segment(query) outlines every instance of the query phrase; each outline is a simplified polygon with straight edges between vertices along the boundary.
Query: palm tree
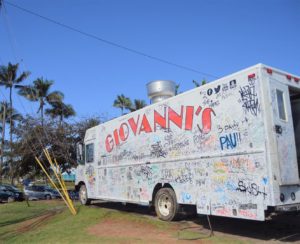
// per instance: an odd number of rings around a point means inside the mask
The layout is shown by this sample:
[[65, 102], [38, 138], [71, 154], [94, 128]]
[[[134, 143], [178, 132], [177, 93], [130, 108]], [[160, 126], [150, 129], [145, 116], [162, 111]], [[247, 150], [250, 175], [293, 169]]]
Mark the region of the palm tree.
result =
[[[12, 128], [14, 128], [14, 122], [17, 121], [21, 121], [22, 119], [22, 115], [18, 113], [15, 109], [11, 109], [9, 105], [10, 104], [5, 101], [1, 101], [3, 102], [0, 102], [0, 117], [1, 123], [0, 130], [2, 134], [1, 143], [1, 149], [0, 172], [0, 183], [1, 181], [2, 169], [4, 161], [3, 158], [4, 158], [5, 144], [5, 133], [6, 123], [11, 123], [12, 120]], [[12, 169], [12, 164], [11, 167]]]
[[125, 108], [126, 109], [130, 109], [132, 107], [132, 103], [130, 99], [131, 98], [126, 97], [122, 94], [120, 95], [118, 95], [114, 102], [113, 106], [117, 108], [120, 108], [123, 116], [124, 113]]
[[8, 106], [9, 106], [7, 102], [6, 101], [2, 101], [0, 104], [0, 119], [2, 124], [1, 125], [2, 138], [1, 139], [1, 153], [0, 170], [0, 182], [2, 182], [2, 175], [3, 159], [5, 138], [5, 130], [7, 119], [7, 114]]
[[50, 104], [52, 107], [45, 110], [45, 114], [49, 115], [53, 118], [59, 117], [60, 124], [62, 123], [64, 118], [68, 118], [75, 115], [75, 112], [71, 104], [65, 104], [62, 100], [60, 101], [50, 102]]
[[134, 99], [134, 103], [133, 104], [130, 108], [130, 110], [131, 112], [136, 111], [143, 108], [147, 106], [146, 102], [144, 100]]
[[196, 87], [200, 87], [201, 85], [205, 85], [207, 83], [205, 79], [203, 79], [200, 86], [200, 82], [199, 84], [198, 82], [194, 80], [192, 81], [195, 86]]
[[25, 86], [18, 86], [19, 90], [19, 94], [31, 101], [35, 101], [39, 102], [39, 107], [36, 113], [40, 113], [42, 126], [44, 125], [44, 106], [48, 103], [53, 103], [57, 101], [59, 101], [58, 102], [62, 100], [64, 96], [62, 92], [56, 91], [50, 92], [50, 89], [54, 82], [53, 81], [41, 78], [39, 78], [33, 81], [33, 85]]
[[10, 150], [12, 150], [12, 146], [13, 122], [13, 117], [11, 113], [13, 112], [13, 105], [12, 92], [13, 88], [14, 88], [23, 81], [30, 75], [30, 72], [22, 72], [18, 77], [17, 75], [19, 66], [18, 62], [17, 64], [12, 64], [9, 62], [7, 66], [0, 66], [0, 85], [2, 85], [9, 89], [9, 101], [10, 109], [9, 109], [7, 114], [9, 118], [10, 124]]
[[180, 92], [179, 93], [180, 83], [178, 83], [177, 85], [176, 83], [175, 90], [175, 96], [179, 94]]

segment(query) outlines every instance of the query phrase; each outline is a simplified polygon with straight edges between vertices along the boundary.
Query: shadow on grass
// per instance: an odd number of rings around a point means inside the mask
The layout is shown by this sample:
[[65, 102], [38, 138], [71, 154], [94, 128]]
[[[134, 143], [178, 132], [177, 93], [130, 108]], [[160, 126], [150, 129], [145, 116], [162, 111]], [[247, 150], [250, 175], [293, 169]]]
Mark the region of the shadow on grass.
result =
[[[264, 221], [264, 222], [231, 218], [212, 216], [210, 216], [210, 219], [213, 231], [226, 235], [232, 235], [238, 237], [252, 238], [255, 241], [263, 241], [274, 240], [286, 242], [296, 242], [300, 241], [300, 213], [295, 213], [291, 214], [288, 214], [273, 216], [271, 220]], [[153, 207], [142, 206], [134, 204], [127, 204], [125, 205], [121, 203], [111, 202], [96, 202], [91, 205], [93, 207], [99, 207], [124, 212], [142, 214], [151, 217], [155, 217], [156, 215]], [[176, 222], [182, 225], [190, 224], [208, 233], [210, 230], [207, 217], [202, 215], [192, 216], [187, 213], [182, 212]]]

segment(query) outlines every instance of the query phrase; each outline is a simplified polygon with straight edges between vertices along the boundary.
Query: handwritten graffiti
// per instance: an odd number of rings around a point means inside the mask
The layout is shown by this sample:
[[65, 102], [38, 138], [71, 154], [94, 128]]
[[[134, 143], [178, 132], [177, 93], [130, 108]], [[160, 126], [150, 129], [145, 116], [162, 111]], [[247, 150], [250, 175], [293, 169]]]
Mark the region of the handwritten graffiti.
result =
[[249, 203], [247, 204], [240, 204], [239, 207], [240, 210], [255, 209], [257, 209], [257, 204]]
[[242, 106], [245, 110], [246, 111], [251, 113], [252, 115], [257, 116], [258, 112], [260, 111], [260, 107], [258, 97], [258, 95], [256, 91], [255, 82], [253, 81], [249, 81], [249, 85], [243, 86], [245, 87], [240, 87], [239, 93], [240, 93], [243, 105]]
[[252, 219], [256, 219], [257, 218], [257, 214], [252, 212], [248, 210], [239, 209], [241, 210], [238, 211], [240, 216], [242, 216], [246, 218]]
[[239, 180], [237, 189], [235, 190], [245, 193], [247, 193], [253, 196], [257, 196], [262, 195], [264, 199], [267, 195], [267, 193], [265, 191], [265, 186], [262, 191], [259, 186], [255, 183], [246, 183], [242, 180]]
[[188, 183], [192, 184], [193, 180], [193, 178], [191, 172], [187, 172], [189, 173], [184, 173], [180, 175], [179, 175], [175, 178], [175, 182], [178, 183]]
[[241, 141], [241, 137], [240, 133], [233, 133], [223, 136], [221, 136], [219, 140], [220, 140], [221, 150], [228, 149], [233, 149], [237, 147], [238, 143], [242, 142]]
[[151, 167], [147, 166], [141, 166], [140, 169], [140, 173], [147, 179], [151, 179], [152, 177], [152, 171]]
[[239, 123], [238, 122], [234, 120], [232, 123], [224, 125], [218, 125], [218, 133], [221, 133], [230, 131], [234, 130], [238, 130], [239, 126]]
[[192, 202], [192, 195], [191, 194], [186, 192], [182, 192], [181, 194], [182, 198], [182, 200], [184, 203], [188, 203]]
[[180, 168], [178, 169], [163, 169], [161, 172], [161, 180], [166, 182], [170, 182], [182, 184], [188, 183], [192, 184], [193, 182], [193, 175], [190, 169], [184, 168]]
[[87, 175], [88, 183], [92, 185], [94, 184], [96, 179], [95, 178], [96, 174], [93, 166], [91, 165], [89, 165], [86, 169], [85, 173], [86, 177]]
[[165, 158], [167, 154], [168, 153], [164, 151], [162, 147], [162, 146], [160, 141], [152, 145], [151, 146], [151, 151], [150, 156], [153, 157], [157, 157], [157, 158], [161, 157]]

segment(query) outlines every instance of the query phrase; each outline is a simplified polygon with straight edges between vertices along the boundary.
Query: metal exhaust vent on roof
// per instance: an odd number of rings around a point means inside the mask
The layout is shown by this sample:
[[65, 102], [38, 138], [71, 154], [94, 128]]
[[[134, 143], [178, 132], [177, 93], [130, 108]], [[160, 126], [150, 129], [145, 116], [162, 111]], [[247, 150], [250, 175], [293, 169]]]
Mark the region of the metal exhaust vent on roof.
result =
[[148, 96], [150, 99], [152, 104], [153, 103], [154, 103], [162, 101], [173, 96], [175, 96], [175, 89], [176, 85], [175, 82], [166, 80], [155, 80], [157, 81], [152, 81], [147, 84], [147, 90]]

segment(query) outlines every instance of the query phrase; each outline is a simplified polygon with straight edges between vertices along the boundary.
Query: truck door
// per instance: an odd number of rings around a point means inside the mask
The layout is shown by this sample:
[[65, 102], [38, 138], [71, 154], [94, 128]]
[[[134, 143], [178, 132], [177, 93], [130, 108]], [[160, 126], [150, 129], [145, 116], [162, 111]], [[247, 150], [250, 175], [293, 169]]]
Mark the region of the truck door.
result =
[[85, 142], [85, 176], [86, 180], [85, 180], [88, 193], [88, 196], [91, 198], [95, 196], [96, 194], [96, 177], [95, 158], [95, 151], [94, 140], [90, 140]]
[[295, 139], [291, 109], [290, 97], [289, 92], [288, 86], [281, 83], [271, 78], [270, 85], [272, 97], [273, 124], [273, 132], [275, 137], [277, 150], [274, 151], [278, 154], [274, 157], [278, 159], [280, 180], [280, 185], [290, 185], [299, 183], [299, 178], [297, 160], [296, 152]]

